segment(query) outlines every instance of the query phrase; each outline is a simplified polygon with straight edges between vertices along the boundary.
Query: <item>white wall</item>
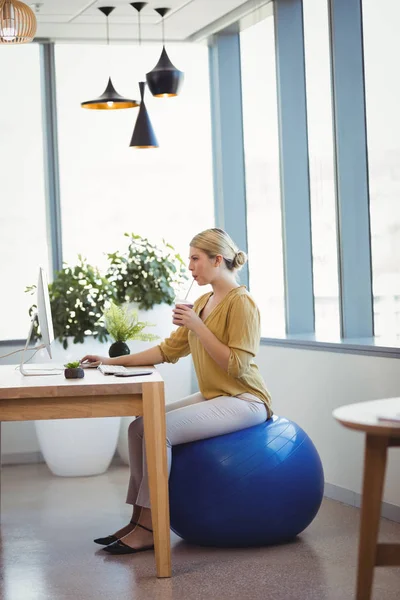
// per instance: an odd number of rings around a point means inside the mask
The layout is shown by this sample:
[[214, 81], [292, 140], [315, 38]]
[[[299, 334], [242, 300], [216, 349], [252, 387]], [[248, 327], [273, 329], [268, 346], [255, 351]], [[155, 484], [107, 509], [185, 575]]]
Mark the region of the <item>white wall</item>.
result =
[[[400, 363], [398, 359], [384, 358], [319, 351], [304, 350], [267, 346], [262, 346], [257, 360], [263, 376], [272, 395], [274, 412], [294, 420], [308, 433], [319, 451], [324, 468], [326, 482], [360, 494], [361, 488], [363, 461], [364, 434], [346, 429], [333, 419], [332, 412], [335, 408], [347, 404], [383, 398], [400, 396]], [[389, 452], [389, 460], [384, 497], [385, 502], [400, 506], [400, 480], [399, 475], [400, 453], [394, 449]]]

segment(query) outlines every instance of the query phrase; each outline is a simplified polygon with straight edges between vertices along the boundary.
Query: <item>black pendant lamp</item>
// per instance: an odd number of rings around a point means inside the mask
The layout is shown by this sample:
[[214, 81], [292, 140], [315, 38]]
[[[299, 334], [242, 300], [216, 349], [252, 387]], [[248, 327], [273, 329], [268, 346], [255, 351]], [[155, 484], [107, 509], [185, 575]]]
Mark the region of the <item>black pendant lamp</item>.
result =
[[139, 82], [141, 101], [138, 115], [130, 144], [130, 147], [141, 148], [139, 149], [158, 148], [158, 142], [156, 137], [144, 102], [144, 98], [145, 82]]
[[[118, 94], [114, 87], [110, 76], [106, 89], [99, 98], [80, 103], [82, 108], [100, 110], [112, 110], [137, 107], [139, 106], [139, 102], [135, 100], [125, 98]], [[97, 8], [106, 16], [107, 30], [107, 45], [109, 45], [109, 23], [108, 19], [109, 15], [116, 7], [112, 7], [105, 6]]]
[[[138, 115], [129, 147], [133, 147], [141, 149], [158, 148], [158, 142], [153, 129], [144, 101], [145, 82], [139, 82], [139, 86], [141, 98], [141, 101]], [[138, 36], [139, 46], [141, 46], [141, 15], [140, 17], [141, 10], [148, 4], [145, 2], [134, 2], [130, 4], [138, 13]]]
[[138, 35], [139, 47], [141, 44], [141, 21], [140, 14], [142, 10], [147, 4], [147, 2], [132, 2], [131, 5], [138, 13]]
[[164, 17], [169, 11], [169, 8], [156, 8], [155, 10], [162, 18], [162, 39], [163, 47], [161, 55], [157, 64], [146, 76], [148, 87], [154, 97], [172, 97], [178, 95], [184, 78], [184, 73], [176, 68], [172, 63], [169, 58], [165, 48]]

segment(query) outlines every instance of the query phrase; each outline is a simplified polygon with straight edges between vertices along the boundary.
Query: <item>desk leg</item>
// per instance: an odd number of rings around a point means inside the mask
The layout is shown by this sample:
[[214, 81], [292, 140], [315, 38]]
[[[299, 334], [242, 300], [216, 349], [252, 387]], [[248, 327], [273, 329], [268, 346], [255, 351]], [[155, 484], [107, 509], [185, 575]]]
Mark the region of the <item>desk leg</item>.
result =
[[170, 530], [167, 462], [164, 387], [163, 381], [155, 383], [146, 383], [142, 385], [143, 403], [143, 414], [150, 496], [155, 549], [157, 577], [171, 577]]
[[361, 514], [361, 519], [359, 549], [356, 600], [370, 600], [373, 578], [373, 572], [376, 562], [377, 542], [379, 530], [380, 517], [387, 456], [388, 438], [375, 436], [367, 434], [366, 439], [364, 473]]

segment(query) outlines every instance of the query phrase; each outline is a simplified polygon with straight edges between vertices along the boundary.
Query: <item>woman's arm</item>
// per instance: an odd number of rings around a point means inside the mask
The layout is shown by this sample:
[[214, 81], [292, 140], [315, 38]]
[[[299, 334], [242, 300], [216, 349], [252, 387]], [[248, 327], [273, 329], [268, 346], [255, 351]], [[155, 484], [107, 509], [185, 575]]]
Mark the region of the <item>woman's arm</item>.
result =
[[159, 347], [155, 346], [147, 350], [135, 354], [112, 358], [95, 355], [86, 355], [81, 359], [81, 363], [85, 362], [97, 364], [121, 365], [126, 367], [135, 366], [147, 366], [163, 363], [163, 357]]
[[156, 346], [144, 351], [130, 355], [126, 355], [114, 358], [104, 357], [96, 355], [87, 355], [81, 359], [81, 363], [85, 361], [93, 364], [93, 366], [97, 366], [101, 363], [111, 365], [119, 365], [127, 367], [134, 366], [143, 366], [154, 365], [166, 362], [175, 363], [182, 357], [186, 356], [190, 353], [190, 349], [188, 341], [188, 330], [180, 326], [177, 330], [173, 331], [169, 337], [162, 341], [160, 345]]
[[174, 310], [174, 318], [188, 329], [192, 331], [198, 337], [206, 351], [221, 368], [227, 372], [228, 372], [229, 359], [230, 355], [230, 348], [219, 340], [208, 328], [194, 310], [187, 306], [181, 306]]
[[231, 351], [229, 347], [221, 342], [208, 328], [201, 320], [194, 331], [194, 332], [201, 342], [206, 351], [213, 359], [224, 371], [228, 372], [229, 359]]
[[143, 366], [154, 365], [159, 364], [163, 362], [163, 358], [160, 349], [157, 345], [153, 347], [144, 351], [130, 355], [127, 355], [110, 359], [110, 364], [126, 366], [126, 367], [133, 366]]
[[228, 328], [228, 345], [223, 344], [208, 328], [194, 311], [187, 306], [181, 306], [174, 311], [177, 319], [197, 336], [207, 352], [220, 367], [230, 375], [239, 379], [247, 370], [258, 349], [260, 337], [260, 321], [258, 308], [250, 296], [243, 296], [236, 299], [232, 304], [229, 311]]

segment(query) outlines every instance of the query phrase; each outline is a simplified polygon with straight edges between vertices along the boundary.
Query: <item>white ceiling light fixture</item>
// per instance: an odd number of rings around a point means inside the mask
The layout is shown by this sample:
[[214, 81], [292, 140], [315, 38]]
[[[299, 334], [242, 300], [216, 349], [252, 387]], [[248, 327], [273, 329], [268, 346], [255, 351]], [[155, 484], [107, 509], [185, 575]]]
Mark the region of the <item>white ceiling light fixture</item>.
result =
[[43, 3], [33, 3], [29, 5], [34, 11], [37, 15], [39, 13], [41, 8], [43, 5]]
[[19, 44], [28, 43], [32, 41], [36, 33], [37, 25], [36, 16], [30, 7], [18, 0], [0, 0], [0, 44]]

